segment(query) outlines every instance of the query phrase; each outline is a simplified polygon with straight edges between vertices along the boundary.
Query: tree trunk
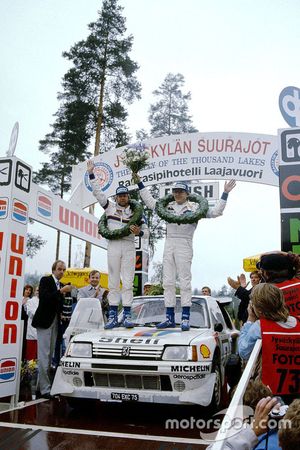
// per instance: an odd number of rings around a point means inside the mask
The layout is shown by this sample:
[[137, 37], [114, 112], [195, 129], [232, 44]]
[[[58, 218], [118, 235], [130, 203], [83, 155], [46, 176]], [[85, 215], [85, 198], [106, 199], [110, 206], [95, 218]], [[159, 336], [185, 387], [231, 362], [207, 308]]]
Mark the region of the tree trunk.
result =
[[[99, 155], [100, 151], [100, 146], [101, 130], [103, 119], [103, 104], [104, 98], [105, 76], [105, 72], [106, 64], [103, 70], [103, 76], [100, 82], [100, 89], [99, 98], [98, 113], [95, 142], [94, 155], [95, 156]], [[84, 263], [84, 267], [90, 267], [91, 251], [91, 243], [86, 242], [85, 250]], [[89, 209], [89, 214], [94, 214], [94, 204]], [[104, 58], [106, 59], [106, 48], [105, 50]]]
[[[84, 262], [84, 267], [90, 267], [91, 251], [91, 243], [87, 242], [86, 243], [85, 249]], [[89, 212], [90, 214], [94, 214], [94, 205], [91, 205], [89, 208]]]
[[72, 237], [73, 236], [69, 235], [69, 241], [68, 256], [68, 267], [71, 267], [71, 263], [72, 251]]
[[57, 230], [57, 236], [56, 251], [56, 260], [60, 259], [59, 258], [60, 242], [60, 230]]

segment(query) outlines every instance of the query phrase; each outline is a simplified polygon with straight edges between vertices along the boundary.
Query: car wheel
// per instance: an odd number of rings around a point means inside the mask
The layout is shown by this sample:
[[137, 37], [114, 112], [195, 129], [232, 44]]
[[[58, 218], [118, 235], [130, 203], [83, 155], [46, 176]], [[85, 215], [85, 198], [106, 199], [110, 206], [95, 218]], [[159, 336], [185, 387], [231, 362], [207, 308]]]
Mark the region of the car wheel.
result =
[[212, 399], [210, 404], [209, 407], [212, 412], [214, 412], [219, 409], [220, 409], [222, 402], [222, 382], [221, 371], [220, 366], [218, 361], [214, 360], [213, 363], [212, 369], [212, 373], [216, 373], [216, 378], [213, 393]]
[[231, 355], [229, 359], [225, 368], [225, 372], [226, 378], [228, 384], [231, 389], [238, 384], [239, 381], [242, 373], [241, 365], [241, 361], [238, 355]]

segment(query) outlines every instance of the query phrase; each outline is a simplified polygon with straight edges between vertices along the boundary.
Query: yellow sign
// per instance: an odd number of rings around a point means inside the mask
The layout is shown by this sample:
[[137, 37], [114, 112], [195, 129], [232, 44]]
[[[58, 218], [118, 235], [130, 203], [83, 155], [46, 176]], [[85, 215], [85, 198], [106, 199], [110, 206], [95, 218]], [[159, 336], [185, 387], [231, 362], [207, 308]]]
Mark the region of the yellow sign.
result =
[[[89, 285], [89, 273], [94, 269], [88, 268], [68, 268], [65, 272], [63, 277], [60, 281], [65, 284], [70, 283], [76, 286], [78, 289], [85, 286]], [[100, 270], [99, 271], [101, 275], [100, 278], [100, 285], [104, 288], [108, 289], [108, 273]]]
[[249, 272], [251, 272], [257, 270], [256, 265], [256, 263], [260, 260], [261, 254], [257, 254], [259, 255], [250, 256], [248, 257], [243, 259], [243, 267], [244, 271]]

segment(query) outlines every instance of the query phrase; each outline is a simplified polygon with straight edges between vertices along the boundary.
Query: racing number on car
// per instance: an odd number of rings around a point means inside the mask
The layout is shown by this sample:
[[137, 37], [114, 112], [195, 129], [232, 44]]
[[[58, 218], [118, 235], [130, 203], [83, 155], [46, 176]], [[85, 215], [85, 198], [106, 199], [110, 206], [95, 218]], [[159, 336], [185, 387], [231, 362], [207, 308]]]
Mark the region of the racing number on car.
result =
[[298, 393], [299, 393], [300, 389], [300, 370], [298, 369], [283, 369], [279, 368], [275, 371], [280, 375], [277, 390], [278, 394], [279, 393], [283, 391], [283, 388], [286, 382], [288, 383], [288, 390], [291, 394]]

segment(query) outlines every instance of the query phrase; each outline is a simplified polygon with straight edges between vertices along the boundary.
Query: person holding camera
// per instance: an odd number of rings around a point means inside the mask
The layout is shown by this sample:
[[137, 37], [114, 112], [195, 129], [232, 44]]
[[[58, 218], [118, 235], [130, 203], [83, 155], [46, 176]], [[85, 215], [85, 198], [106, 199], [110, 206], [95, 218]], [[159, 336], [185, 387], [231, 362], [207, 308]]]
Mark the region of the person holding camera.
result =
[[243, 326], [241, 330], [238, 342], [239, 354], [245, 360], [249, 359], [251, 353], [257, 340], [262, 338], [262, 379], [263, 383], [269, 386], [274, 394], [288, 397], [299, 394], [299, 376], [297, 376], [299, 364], [299, 353], [297, 349], [300, 333], [300, 319], [290, 315], [284, 299], [283, 292], [275, 285], [268, 283], [262, 283], [255, 286], [252, 291], [248, 308], [248, 320]]

